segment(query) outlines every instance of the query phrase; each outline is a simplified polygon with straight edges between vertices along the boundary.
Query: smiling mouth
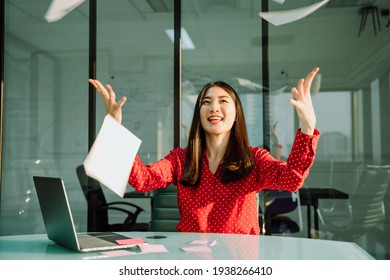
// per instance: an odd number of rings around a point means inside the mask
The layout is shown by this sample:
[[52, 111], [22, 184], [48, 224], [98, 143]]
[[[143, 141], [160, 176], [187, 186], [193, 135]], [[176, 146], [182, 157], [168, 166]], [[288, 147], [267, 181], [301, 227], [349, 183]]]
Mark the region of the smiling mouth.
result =
[[208, 120], [211, 124], [214, 124], [219, 122], [223, 120], [223, 119], [222, 117], [212, 116], [213, 117], [209, 117]]

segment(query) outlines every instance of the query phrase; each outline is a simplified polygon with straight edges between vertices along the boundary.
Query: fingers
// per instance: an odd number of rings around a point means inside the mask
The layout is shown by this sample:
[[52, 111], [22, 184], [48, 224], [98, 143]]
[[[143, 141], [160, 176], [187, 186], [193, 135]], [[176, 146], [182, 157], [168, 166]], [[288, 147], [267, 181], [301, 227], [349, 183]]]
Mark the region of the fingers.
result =
[[292, 94], [293, 94], [294, 98], [298, 99], [299, 95], [298, 97], [298, 93], [299, 93], [297, 88], [295, 87], [294, 86], [291, 90]]
[[108, 99], [110, 95], [109, 94], [102, 84], [97, 80], [90, 79], [88, 80], [102, 96], [104, 98]]
[[[109, 100], [110, 100], [111, 103], [116, 103], [116, 95], [111, 85], [107, 84], [106, 87], [103, 86], [99, 80], [89, 79], [89, 83], [91, 83], [102, 96], [104, 99]], [[126, 101], [126, 97], [122, 97], [118, 104], [121, 108]]]
[[126, 97], [122, 97], [119, 101], [118, 104], [119, 108], [120, 108], [124, 105], [127, 100]]
[[304, 88], [305, 92], [309, 92], [310, 88], [311, 88], [312, 82], [315, 76], [318, 72], [319, 71], [319, 67], [316, 67], [308, 74], [304, 83]]
[[298, 109], [299, 104], [296, 100], [291, 98], [290, 100], [289, 98], [289, 103], [294, 106], [294, 107]]
[[303, 79], [303, 78], [298, 81], [297, 87], [293, 87], [291, 90], [292, 93], [295, 98], [297, 99], [301, 96], [309, 96], [310, 94], [310, 89], [315, 76], [318, 72], [319, 71], [319, 67], [315, 67], [307, 76], [306, 79]]
[[109, 97], [113, 103], [114, 101], [115, 103], [115, 99], [116, 97], [115, 92], [114, 92], [112, 87], [108, 84], [106, 85], [108, 92]]
[[297, 90], [297, 94], [301, 93], [305, 93], [304, 89], [304, 85], [305, 81], [304, 79], [300, 79], [298, 82]]
[[314, 77], [318, 72], [320, 68], [316, 67], [309, 73], [305, 79], [300, 79], [297, 84], [297, 86], [292, 88], [291, 91], [294, 97], [289, 100], [290, 104], [294, 106], [296, 110], [299, 119], [301, 123], [301, 131], [306, 134], [310, 135], [313, 133], [316, 121], [316, 117], [311, 99], [310, 90]]

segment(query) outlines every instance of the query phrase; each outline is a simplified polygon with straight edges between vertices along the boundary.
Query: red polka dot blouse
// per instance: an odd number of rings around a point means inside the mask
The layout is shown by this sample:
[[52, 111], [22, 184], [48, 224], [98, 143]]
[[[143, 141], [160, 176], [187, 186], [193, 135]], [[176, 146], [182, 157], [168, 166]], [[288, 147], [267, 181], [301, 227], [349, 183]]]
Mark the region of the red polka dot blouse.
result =
[[137, 190], [143, 192], [148, 192], [152, 190], [165, 187], [170, 184], [177, 185], [177, 192], [178, 206], [181, 218], [177, 226], [177, 231], [188, 232], [200, 232], [246, 234], [259, 234], [258, 213], [256, 198], [257, 193], [263, 189], [283, 190], [293, 192], [299, 189], [308, 175], [310, 167], [312, 166], [320, 134], [316, 129], [314, 135], [302, 134], [298, 129], [290, 155], [285, 162], [274, 159], [268, 151], [259, 147], [251, 147], [255, 162], [255, 168], [248, 176], [236, 182], [228, 183], [221, 183], [220, 179], [221, 165], [213, 175], [208, 167], [208, 161], [206, 152], [203, 157], [200, 184], [196, 187], [183, 186], [179, 183], [185, 164], [185, 148], [175, 148], [164, 158], [154, 163], [145, 166], [137, 155], [129, 177], [129, 184]]

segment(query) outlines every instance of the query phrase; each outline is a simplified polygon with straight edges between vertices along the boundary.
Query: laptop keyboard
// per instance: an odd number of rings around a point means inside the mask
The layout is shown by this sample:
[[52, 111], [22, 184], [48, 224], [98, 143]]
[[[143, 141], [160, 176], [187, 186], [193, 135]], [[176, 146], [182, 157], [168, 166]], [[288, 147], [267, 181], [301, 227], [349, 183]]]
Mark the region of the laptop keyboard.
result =
[[78, 240], [81, 248], [87, 248], [104, 247], [116, 245], [116, 244], [99, 238], [86, 234], [78, 234]]

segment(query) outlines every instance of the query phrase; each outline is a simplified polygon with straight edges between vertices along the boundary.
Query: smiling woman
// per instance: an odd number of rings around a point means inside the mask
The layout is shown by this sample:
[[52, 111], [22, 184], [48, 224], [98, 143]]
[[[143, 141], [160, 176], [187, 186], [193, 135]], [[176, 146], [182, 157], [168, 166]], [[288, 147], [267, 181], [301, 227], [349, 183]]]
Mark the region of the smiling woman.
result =
[[[293, 98], [289, 102], [295, 107], [302, 126], [301, 130], [298, 130], [293, 147], [287, 162], [274, 159], [268, 151], [259, 147], [250, 147], [248, 139], [243, 110], [239, 96], [231, 86], [223, 82], [210, 82], [203, 87], [197, 98], [187, 148], [175, 148], [166, 156], [157, 162], [145, 166], [137, 155], [128, 180], [130, 185], [139, 191], [146, 192], [166, 187], [170, 184], [177, 186], [178, 209], [181, 217], [176, 229], [183, 232], [202, 232], [256, 234], [260, 234], [256, 200], [257, 193], [263, 189], [273, 189], [289, 191], [295, 191], [302, 186], [314, 159], [319, 133], [314, 127], [316, 120], [310, 94], [311, 83], [320, 68], [314, 68], [305, 79], [300, 79], [297, 86], [292, 89]], [[89, 79], [90, 83], [95, 87], [102, 96], [106, 111], [120, 122], [122, 118], [122, 108], [127, 101], [123, 97], [116, 101], [116, 94], [110, 85], [103, 86], [98, 80]]]
[[[362, 166], [370, 163], [387, 165], [390, 161], [389, 97], [390, 28], [386, 28], [389, 18], [381, 12], [389, 8], [389, 0], [363, 0], [330, 1], [314, 13], [293, 23], [278, 27], [269, 25], [269, 36], [262, 32], [262, 21], [258, 14], [262, 9], [262, 3], [268, 2], [269, 11], [289, 10], [313, 4], [314, 0], [286, 1], [281, 5], [274, 1], [235, 0], [227, 1], [208, 0], [176, 1], [137, 0], [121, 1], [99, 0], [85, 1], [57, 22], [50, 23], [43, 18], [51, 2], [67, 3], [80, 1], [4, 0], [0, 2], [0, 28], [3, 33], [0, 59], [3, 82], [1, 89], [1, 176], [0, 235], [20, 235], [45, 232], [32, 182], [32, 174], [62, 177], [69, 185], [69, 198], [74, 206], [75, 222], [78, 229], [87, 230], [88, 212], [74, 169], [83, 161], [88, 151], [89, 141], [106, 114], [104, 110], [97, 110], [96, 121], [89, 117], [89, 111], [102, 106], [100, 98], [94, 104], [87, 94], [88, 59], [96, 60], [92, 67], [101, 81], [112, 84], [118, 96], [127, 98], [121, 122], [142, 140], [139, 157], [145, 164], [154, 162], [168, 154], [175, 147], [186, 148], [180, 170], [184, 169], [186, 156], [190, 152], [188, 138], [197, 97], [203, 86], [212, 80], [225, 81], [239, 93], [244, 110], [249, 142], [252, 147], [270, 147], [270, 125], [278, 121], [277, 131], [282, 149], [280, 158], [287, 159], [299, 124], [294, 111], [288, 100], [291, 96], [289, 90], [315, 64], [321, 66], [321, 89], [313, 98], [318, 120], [316, 127], [321, 130], [321, 138], [315, 161], [305, 182], [305, 187], [332, 186], [350, 194], [354, 192]], [[199, 182], [189, 189], [206, 191], [202, 182], [212, 185], [208, 194], [213, 199], [226, 208], [229, 200], [218, 190], [222, 166], [212, 167], [206, 149], [203, 153], [193, 153], [194, 167], [189, 172], [199, 172]], [[373, 232], [361, 237], [358, 243], [379, 259], [390, 258], [390, 238], [383, 238], [390, 230], [390, 214]], [[378, 8], [381, 30], [375, 33], [370, 15], [359, 38], [359, 28], [362, 16], [359, 12], [368, 2]], [[263, 80], [263, 49], [262, 38], [269, 38], [269, 86]], [[149, 222], [152, 215], [149, 200], [137, 199], [135, 203], [146, 209], [140, 216], [141, 222]], [[183, 43], [183, 27], [196, 47], [191, 49], [179, 48], [177, 31], [182, 30], [181, 37]], [[183, 217], [186, 211], [185, 189], [178, 185]], [[187, 210], [202, 208], [201, 199], [194, 195]], [[320, 223], [320, 238], [333, 238]], [[117, 200], [116, 194], [104, 189], [107, 199]], [[167, 37], [166, 30], [174, 30], [175, 44]], [[219, 219], [213, 210], [208, 217], [210, 224]], [[94, 37], [96, 31], [96, 48], [90, 47], [90, 38]], [[390, 197], [386, 196], [384, 202], [386, 209], [390, 209]], [[183, 172], [169, 169], [175, 178]], [[303, 228], [296, 236], [307, 236]], [[177, 3], [181, 3], [181, 9], [173, 9]], [[259, 183], [268, 185], [270, 178]], [[327, 211], [329, 205], [318, 205]], [[268, 92], [269, 102], [264, 102]], [[89, 24], [97, 26], [89, 29]]]

